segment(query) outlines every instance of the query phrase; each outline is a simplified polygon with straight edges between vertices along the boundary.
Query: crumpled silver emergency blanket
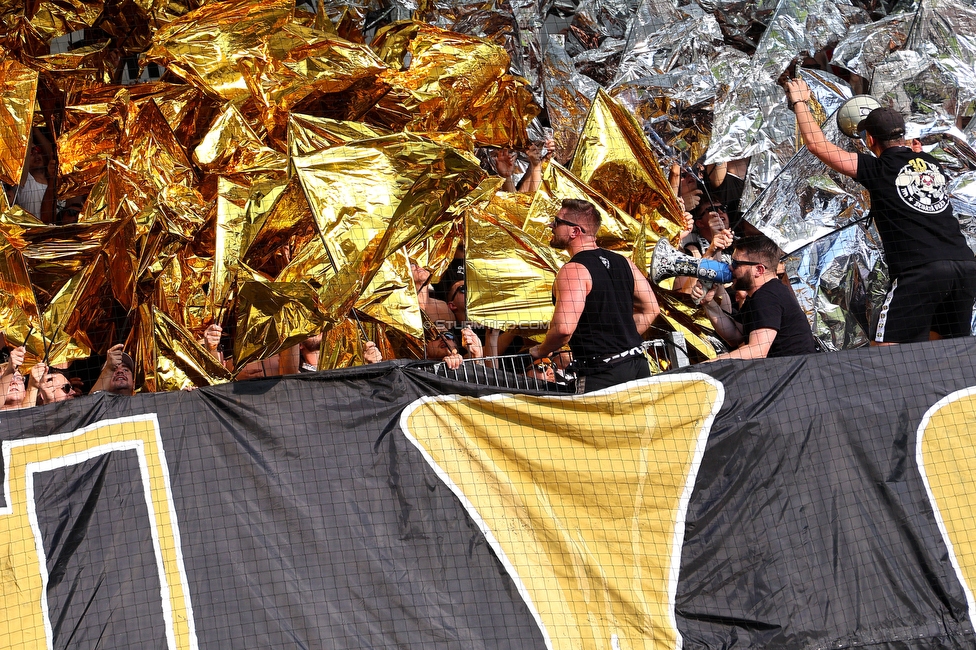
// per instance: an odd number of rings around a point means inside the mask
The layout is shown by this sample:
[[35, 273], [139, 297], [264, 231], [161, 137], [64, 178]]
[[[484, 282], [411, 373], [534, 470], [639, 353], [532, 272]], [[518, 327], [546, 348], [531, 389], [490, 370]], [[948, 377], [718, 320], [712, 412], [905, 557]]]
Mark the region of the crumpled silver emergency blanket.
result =
[[874, 226], [864, 221], [859, 221], [820, 239], [796, 251], [785, 259], [786, 270], [798, 301], [809, 321], [816, 340], [822, 350], [831, 351], [859, 347], [867, 344], [871, 320], [878, 306], [882, 303], [888, 287], [887, 269], [881, 251], [880, 240]]

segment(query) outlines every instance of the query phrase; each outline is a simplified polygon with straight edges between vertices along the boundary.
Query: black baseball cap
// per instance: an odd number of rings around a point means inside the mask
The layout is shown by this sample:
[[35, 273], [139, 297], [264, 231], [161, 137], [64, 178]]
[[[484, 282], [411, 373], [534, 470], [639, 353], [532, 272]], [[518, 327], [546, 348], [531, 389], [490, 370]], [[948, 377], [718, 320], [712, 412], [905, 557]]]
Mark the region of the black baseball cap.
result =
[[461, 258], [452, 259], [448, 267], [444, 272], [441, 278], [434, 286], [435, 296], [442, 300], [447, 301], [449, 292], [451, 288], [456, 282], [465, 280], [465, 260]]
[[871, 111], [866, 118], [860, 121], [857, 126], [857, 132], [866, 131], [875, 139], [883, 142], [903, 138], [906, 131], [905, 122], [901, 113], [894, 109], [886, 107], [881, 107]]

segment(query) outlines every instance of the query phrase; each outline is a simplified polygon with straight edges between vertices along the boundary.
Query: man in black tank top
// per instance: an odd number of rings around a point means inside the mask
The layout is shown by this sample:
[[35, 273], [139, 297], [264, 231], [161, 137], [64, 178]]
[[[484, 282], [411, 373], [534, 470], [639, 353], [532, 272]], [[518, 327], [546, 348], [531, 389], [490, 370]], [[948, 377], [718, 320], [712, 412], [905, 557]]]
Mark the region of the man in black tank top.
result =
[[550, 245], [558, 249], [568, 250], [574, 257], [558, 271], [553, 288], [554, 314], [543, 343], [532, 348], [529, 352], [534, 359], [546, 357], [568, 344], [573, 354], [577, 377], [577, 393], [589, 392], [651, 375], [642, 346], [642, 336], [659, 313], [657, 301], [647, 280], [634, 264], [619, 254], [599, 248], [596, 244], [596, 236], [601, 224], [600, 214], [588, 201], [566, 199], [554, 220]]

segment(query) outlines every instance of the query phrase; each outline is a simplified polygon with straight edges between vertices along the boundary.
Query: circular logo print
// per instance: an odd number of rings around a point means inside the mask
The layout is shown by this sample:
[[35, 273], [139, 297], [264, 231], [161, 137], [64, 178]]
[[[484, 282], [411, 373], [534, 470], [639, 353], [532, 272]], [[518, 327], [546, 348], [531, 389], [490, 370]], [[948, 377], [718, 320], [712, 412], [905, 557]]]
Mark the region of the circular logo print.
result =
[[929, 213], [937, 213], [945, 209], [949, 203], [949, 199], [947, 191], [947, 179], [937, 166], [921, 158], [914, 158], [901, 169], [895, 181], [896, 188], [903, 201], [910, 207], [918, 211]]

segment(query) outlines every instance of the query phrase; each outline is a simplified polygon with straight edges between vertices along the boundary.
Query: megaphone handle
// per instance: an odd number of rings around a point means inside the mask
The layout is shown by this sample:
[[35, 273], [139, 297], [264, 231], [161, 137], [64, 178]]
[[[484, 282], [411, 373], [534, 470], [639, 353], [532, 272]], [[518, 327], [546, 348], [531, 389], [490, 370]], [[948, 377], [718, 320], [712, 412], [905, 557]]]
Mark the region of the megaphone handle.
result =
[[696, 305], [700, 305], [703, 297], [710, 291], [714, 284], [712, 281], [704, 280], [699, 280], [704, 290], [702, 298], [693, 298], [693, 303]]

